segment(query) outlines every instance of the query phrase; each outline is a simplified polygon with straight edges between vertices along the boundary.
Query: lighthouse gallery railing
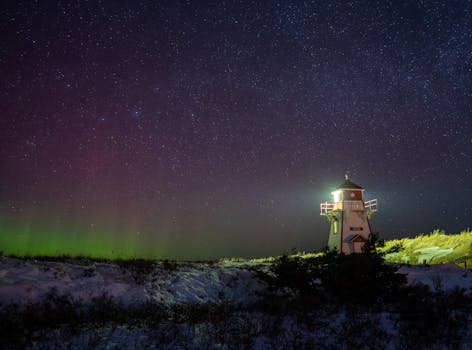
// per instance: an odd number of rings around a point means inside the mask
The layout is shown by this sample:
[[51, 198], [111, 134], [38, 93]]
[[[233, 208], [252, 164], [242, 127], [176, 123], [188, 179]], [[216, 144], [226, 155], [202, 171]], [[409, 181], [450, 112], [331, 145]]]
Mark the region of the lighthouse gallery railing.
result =
[[326, 202], [320, 204], [320, 212], [322, 215], [332, 211], [334, 208], [334, 203]]
[[374, 199], [364, 202], [365, 209], [368, 210], [373, 211], [377, 211], [377, 199]]
[[331, 202], [325, 202], [320, 204], [320, 215], [324, 215], [337, 209], [343, 210], [360, 210], [377, 211], [377, 199], [373, 199], [363, 203], [363, 205], [357, 201], [344, 201], [335, 203]]

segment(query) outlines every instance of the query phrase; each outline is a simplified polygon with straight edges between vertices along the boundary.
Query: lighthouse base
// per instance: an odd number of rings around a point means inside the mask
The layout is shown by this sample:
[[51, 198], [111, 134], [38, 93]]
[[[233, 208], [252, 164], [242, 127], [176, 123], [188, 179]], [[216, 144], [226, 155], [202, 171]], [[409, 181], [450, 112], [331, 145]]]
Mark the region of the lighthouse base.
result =
[[330, 232], [328, 242], [328, 249], [337, 251], [345, 254], [358, 253], [362, 253], [364, 245], [370, 238], [371, 234], [370, 225], [366, 211], [356, 211], [334, 210], [327, 215], [330, 225]]

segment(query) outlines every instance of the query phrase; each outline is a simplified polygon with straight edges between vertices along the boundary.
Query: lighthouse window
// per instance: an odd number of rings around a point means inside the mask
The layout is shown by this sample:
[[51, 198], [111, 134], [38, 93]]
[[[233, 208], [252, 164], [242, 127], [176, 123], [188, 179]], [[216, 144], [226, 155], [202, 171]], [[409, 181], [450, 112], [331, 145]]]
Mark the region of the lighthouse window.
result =
[[333, 191], [334, 201], [335, 202], [339, 202], [341, 199], [341, 191], [335, 191], [334, 193]]
[[353, 231], [363, 231], [363, 227], [350, 227], [350, 230]]

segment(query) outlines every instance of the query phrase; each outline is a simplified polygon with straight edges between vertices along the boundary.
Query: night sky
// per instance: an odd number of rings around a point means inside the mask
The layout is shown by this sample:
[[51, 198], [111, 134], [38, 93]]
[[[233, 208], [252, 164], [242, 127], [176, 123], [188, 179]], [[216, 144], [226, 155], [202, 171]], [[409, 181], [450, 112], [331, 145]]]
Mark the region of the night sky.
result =
[[200, 259], [228, 256], [265, 256], [295, 249], [309, 251], [321, 249], [327, 242], [329, 222], [319, 215], [319, 203], [329, 199], [348, 171], [351, 180], [365, 188], [366, 199], [379, 198], [379, 211], [372, 219], [372, 228], [384, 238], [411, 236], [438, 228], [454, 233], [472, 226], [472, 1], [274, 1], [72, 1], [68, 2], [16, 1], [0, 4], [0, 107], [0, 250], [7, 251], [8, 244], [36, 253], [101, 253], [169, 258]]

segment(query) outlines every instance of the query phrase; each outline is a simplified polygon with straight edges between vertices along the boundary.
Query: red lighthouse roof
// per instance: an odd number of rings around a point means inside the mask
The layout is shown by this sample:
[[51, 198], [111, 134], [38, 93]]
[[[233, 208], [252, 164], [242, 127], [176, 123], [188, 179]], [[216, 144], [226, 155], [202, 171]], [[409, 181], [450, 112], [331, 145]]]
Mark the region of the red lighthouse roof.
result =
[[345, 180], [342, 184], [338, 186], [337, 190], [342, 190], [355, 189], [359, 189], [363, 190], [363, 188], [349, 180], [348, 175], [345, 175]]

